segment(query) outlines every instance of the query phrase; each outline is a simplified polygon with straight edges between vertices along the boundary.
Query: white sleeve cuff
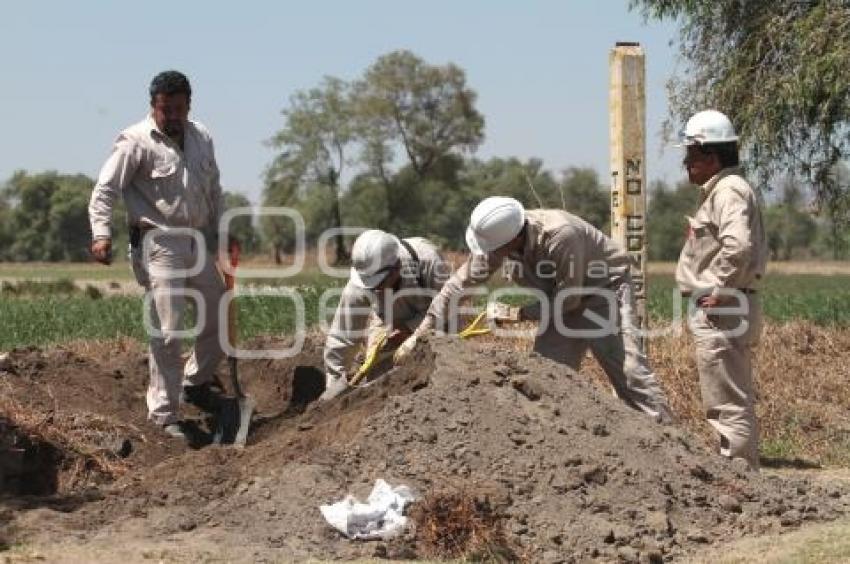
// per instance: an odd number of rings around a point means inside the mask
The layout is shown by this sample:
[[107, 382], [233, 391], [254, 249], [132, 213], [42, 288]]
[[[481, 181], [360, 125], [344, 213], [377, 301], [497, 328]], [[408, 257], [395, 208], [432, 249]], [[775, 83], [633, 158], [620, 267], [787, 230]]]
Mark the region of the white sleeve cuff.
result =
[[111, 239], [111, 230], [109, 225], [92, 225], [92, 240], [105, 239]]

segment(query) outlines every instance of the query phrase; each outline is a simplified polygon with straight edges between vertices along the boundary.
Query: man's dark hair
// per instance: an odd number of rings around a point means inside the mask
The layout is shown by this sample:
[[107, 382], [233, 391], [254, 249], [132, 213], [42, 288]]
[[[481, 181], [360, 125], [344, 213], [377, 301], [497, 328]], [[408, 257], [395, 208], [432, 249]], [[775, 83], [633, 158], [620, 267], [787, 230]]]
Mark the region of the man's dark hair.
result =
[[724, 168], [739, 166], [739, 151], [737, 142], [733, 141], [725, 143], [702, 144], [697, 146], [701, 154], [717, 154], [720, 164]]
[[180, 93], [184, 93], [189, 101], [191, 98], [191, 87], [188, 78], [179, 71], [171, 70], [158, 73], [151, 82], [150, 89], [151, 103], [153, 103], [157, 94], [172, 95]]

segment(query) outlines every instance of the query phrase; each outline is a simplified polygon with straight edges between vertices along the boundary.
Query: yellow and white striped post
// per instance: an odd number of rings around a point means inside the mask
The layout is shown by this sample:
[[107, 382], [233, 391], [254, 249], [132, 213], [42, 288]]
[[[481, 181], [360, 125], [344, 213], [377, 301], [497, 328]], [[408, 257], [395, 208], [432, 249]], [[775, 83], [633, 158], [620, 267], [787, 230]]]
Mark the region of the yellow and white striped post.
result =
[[636, 310], [639, 326], [645, 330], [648, 323], [646, 306], [647, 284], [645, 269], [647, 260], [645, 142], [645, 58], [643, 50], [638, 43], [618, 42], [609, 55], [610, 81], [610, 95], [609, 99], [611, 167], [612, 180], [611, 191], [611, 236], [627, 250], [632, 260], [632, 278], [635, 288]]

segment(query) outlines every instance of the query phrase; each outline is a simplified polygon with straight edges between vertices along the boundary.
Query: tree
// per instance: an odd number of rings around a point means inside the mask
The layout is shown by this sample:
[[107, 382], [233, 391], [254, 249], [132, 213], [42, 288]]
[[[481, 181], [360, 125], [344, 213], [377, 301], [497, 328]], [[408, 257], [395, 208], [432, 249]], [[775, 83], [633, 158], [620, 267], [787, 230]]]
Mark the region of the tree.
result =
[[595, 169], [571, 167], [564, 171], [561, 183], [561, 189], [564, 198], [563, 205], [565, 209], [581, 217], [596, 227], [605, 232], [609, 231], [611, 210], [610, 197], [608, 190], [601, 187]]
[[698, 191], [693, 185], [687, 182], [680, 182], [673, 191], [662, 181], [655, 181], [650, 187], [647, 233], [648, 239], [648, 252], [650, 260], [662, 260], [666, 261], [677, 260], [684, 243], [687, 227], [686, 216], [692, 216], [697, 208]]
[[559, 185], [550, 172], [544, 169], [541, 159], [532, 158], [525, 162], [514, 157], [509, 158], [493, 158], [487, 161], [471, 160], [465, 167], [461, 181], [470, 187], [469, 211], [479, 200], [488, 196], [499, 195], [512, 197], [520, 201], [528, 208], [561, 207], [563, 198]]
[[[313, 186], [328, 191], [332, 222], [331, 227], [342, 227], [342, 220], [339, 201], [341, 192], [339, 182], [346, 165], [347, 151], [354, 140], [353, 119], [348, 84], [338, 78], [326, 77], [321, 86], [307, 91], [296, 92], [291, 99], [289, 108], [283, 112], [286, 126], [271, 139], [271, 145], [281, 151], [267, 173], [267, 186], [274, 186], [284, 179]], [[337, 263], [349, 260], [342, 234], [338, 233], [335, 238]]]
[[[260, 242], [259, 236], [253, 224], [253, 215], [241, 215], [231, 220], [229, 234], [237, 239], [243, 252], [249, 254], [254, 253], [259, 250]], [[243, 194], [225, 191], [223, 196], [226, 210], [237, 208], [250, 207], [251, 203]]]
[[392, 230], [390, 226], [391, 221], [387, 214], [385, 187], [381, 181], [368, 173], [361, 173], [352, 179], [342, 201], [343, 207], [346, 211], [346, 224], [354, 226], [373, 226]]
[[[82, 174], [72, 175], [62, 174], [52, 171], [36, 174], [18, 171], [6, 182], [1, 191], [3, 203], [0, 207], [0, 214], [7, 217], [2, 223], [5, 229], [0, 228], [0, 244], [5, 236], [7, 244], [3, 244], [0, 259], [20, 261], [84, 261], [89, 259], [88, 250], [91, 234], [88, 216], [88, 205], [94, 180]], [[113, 213], [113, 249], [126, 248], [127, 239], [126, 216], [123, 205], [118, 204]]]
[[826, 212], [826, 217], [828, 225], [828, 233], [827, 240], [834, 260], [845, 258], [850, 242], [850, 230], [848, 226], [850, 222], [850, 171], [845, 162], [838, 162], [830, 172], [830, 179], [838, 188], [830, 193], [822, 205]]
[[429, 65], [411, 52], [401, 50], [382, 56], [367, 70], [363, 79], [357, 83], [355, 91], [359, 117], [368, 127], [361, 127], [365, 137], [369, 138], [370, 160], [391, 158], [393, 153], [386, 148], [398, 142], [403, 148], [415, 173], [422, 179], [441, 157], [455, 150], [474, 150], [483, 139], [484, 120], [474, 107], [476, 93], [466, 86], [465, 72], [452, 63], [442, 66]]
[[[402, 234], [443, 232], [441, 211], [446, 201], [455, 199], [463, 152], [474, 150], [483, 138], [483, 119], [474, 107], [475, 93], [466, 86], [464, 72], [454, 65], [433, 66], [405, 50], [382, 56], [352, 86], [338, 78], [327, 77], [318, 88], [295, 94], [284, 112], [285, 126], [270, 142], [279, 152], [267, 171], [264, 204], [292, 206], [310, 216], [309, 229], [355, 224], [375, 226]], [[276, 257], [291, 237], [282, 221], [263, 220], [263, 229], [275, 246]], [[337, 260], [344, 259], [344, 240], [341, 234], [336, 239]], [[402, 153], [406, 158], [396, 161], [396, 153]], [[324, 198], [330, 206], [320, 205]], [[348, 188], [343, 184], [350, 177]]]
[[46, 260], [60, 260], [83, 261], [88, 259], [91, 237], [88, 213], [88, 208], [93, 182], [87, 177], [81, 175], [58, 181], [56, 189], [50, 197], [48, 220], [47, 251]]
[[815, 198], [827, 211], [845, 201], [848, 187], [837, 181], [832, 171], [837, 164], [850, 155], [850, 46], [850, 4], [845, 0], [800, 1], [794, 0], [724, 0], [697, 2], [690, 0], [630, 0], [630, 7], [639, 9], [645, 18], [674, 19], [680, 24], [680, 52], [685, 64], [683, 77], [673, 77], [669, 84], [672, 120], [682, 123], [694, 111], [714, 107], [728, 114], [738, 130], [749, 165], [764, 181], [790, 173], [798, 175], [813, 187]]
[[780, 202], [767, 206], [764, 211], [765, 226], [772, 260], [790, 260], [795, 249], [810, 247], [814, 241], [817, 234], [817, 225], [813, 218], [803, 209], [805, 204], [803, 192], [798, 182], [792, 178], [787, 178], [782, 185]]
[[13, 239], [6, 254], [10, 260], [28, 261], [86, 260], [91, 236], [87, 210], [89, 197], [94, 181], [83, 175], [60, 175], [54, 171], [33, 175], [18, 170], [6, 184], [3, 190], [6, 200], [12, 204], [9, 210], [9, 233]]
[[419, 181], [425, 181], [448, 154], [475, 150], [483, 139], [484, 118], [475, 108], [476, 93], [466, 85], [465, 72], [451, 62], [444, 66], [430, 65], [409, 51], [395, 51], [379, 58], [355, 84], [354, 91], [359, 135], [362, 141], [361, 160], [384, 185], [386, 193], [387, 215], [391, 218], [402, 212], [407, 205], [407, 192], [392, 184], [391, 171], [398, 148], [407, 158], [407, 165]]
[[[293, 174], [288, 167], [280, 163], [280, 159], [276, 159], [267, 175], [266, 185], [263, 192], [263, 205], [269, 207], [294, 207], [297, 202], [299, 187], [299, 174]], [[296, 243], [295, 225], [289, 220], [282, 217], [270, 215], [263, 215], [260, 220], [261, 231], [264, 238], [270, 245], [275, 264], [282, 264], [282, 254], [294, 252]], [[275, 170], [275, 166], [280, 168]]]
[[23, 171], [17, 171], [7, 183], [4, 191], [8, 199], [12, 200], [11, 226], [15, 239], [9, 250], [9, 258], [16, 261], [51, 260], [50, 253], [51, 243], [48, 239], [50, 203], [51, 197], [57, 188], [55, 174], [32, 176]]
[[7, 254], [11, 246], [14, 239], [11, 229], [11, 210], [7, 202], [2, 198], [0, 198], [0, 261], [9, 260]]

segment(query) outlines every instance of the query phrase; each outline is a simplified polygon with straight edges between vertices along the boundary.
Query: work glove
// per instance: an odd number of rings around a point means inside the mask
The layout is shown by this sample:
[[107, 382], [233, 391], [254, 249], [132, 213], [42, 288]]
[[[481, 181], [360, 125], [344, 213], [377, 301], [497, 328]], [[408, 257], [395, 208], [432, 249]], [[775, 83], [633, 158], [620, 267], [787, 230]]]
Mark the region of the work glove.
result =
[[320, 401], [329, 401], [337, 397], [347, 390], [349, 386], [346, 377], [338, 377], [334, 378], [327, 375], [326, 380], [326, 388], [323, 394], [319, 398]]
[[393, 364], [396, 366], [402, 365], [408, 361], [418, 342], [418, 338], [416, 334], [413, 334], [404, 341], [396, 350], [393, 356]]
[[521, 308], [516, 306], [511, 306], [507, 304], [495, 301], [488, 303], [486, 311], [488, 321], [496, 324], [515, 323], [521, 321]]

